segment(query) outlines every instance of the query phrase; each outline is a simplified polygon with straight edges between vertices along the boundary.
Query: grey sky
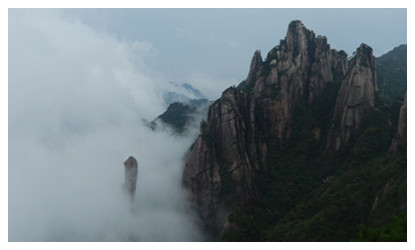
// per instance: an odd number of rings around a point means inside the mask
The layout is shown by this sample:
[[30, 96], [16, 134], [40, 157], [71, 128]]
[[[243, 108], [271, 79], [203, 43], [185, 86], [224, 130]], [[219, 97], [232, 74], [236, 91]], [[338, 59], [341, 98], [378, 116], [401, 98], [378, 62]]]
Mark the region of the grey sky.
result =
[[222, 90], [231, 85], [237, 84], [243, 80], [246, 76], [252, 54], [256, 49], [260, 49], [263, 56], [284, 38], [289, 22], [293, 20], [301, 20], [307, 28], [311, 29], [318, 35], [326, 36], [331, 47], [338, 50], [344, 49], [349, 55], [363, 42], [373, 47], [376, 57], [401, 44], [406, 44], [407, 35], [406, 9], [75, 9], [63, 11], [68, 18], [78, 19], [98, 30], [115, 34], [119, 39], [145, 41], [152, 45], [153, 53], [150, 57], [146, 58], [146, 63], [164, 75], [166, 79], [178, 82], [188, 82], [200, 88], [211, 98], [216, 98]]

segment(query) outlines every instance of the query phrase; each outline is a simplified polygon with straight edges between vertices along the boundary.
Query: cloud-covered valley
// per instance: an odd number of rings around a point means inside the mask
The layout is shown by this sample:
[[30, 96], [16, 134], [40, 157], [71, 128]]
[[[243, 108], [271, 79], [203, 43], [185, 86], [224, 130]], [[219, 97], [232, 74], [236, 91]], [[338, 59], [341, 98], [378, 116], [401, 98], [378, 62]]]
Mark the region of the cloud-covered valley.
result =
[[[9, 9], [9, 112], [8, 117], [9, 139], [8, 171], [9, 191], [9, 241], [185, 241], [204, 240], [195, 215], [186, 199], [186, 194], [180, 185], [183, 157], [198, 133], [195, 127], [187, 137], [173, 136], [164, 131], [152, 131], [142, 124], [142, 119], [152, 120], [166, 109], [162, 99], [167, 81], [163, 75], [145, 65], [158, 50], [146, 41], [123, 41], [107, 32], [95, 30], [76, 19], [67, 17], [60, 10], [41, 10]], [[124, 180], [124, 167], [122, 163], [131, 155], [136, 158], [139, 164], [135, 210], [131, 212], [130, 205], [121, 188]]]

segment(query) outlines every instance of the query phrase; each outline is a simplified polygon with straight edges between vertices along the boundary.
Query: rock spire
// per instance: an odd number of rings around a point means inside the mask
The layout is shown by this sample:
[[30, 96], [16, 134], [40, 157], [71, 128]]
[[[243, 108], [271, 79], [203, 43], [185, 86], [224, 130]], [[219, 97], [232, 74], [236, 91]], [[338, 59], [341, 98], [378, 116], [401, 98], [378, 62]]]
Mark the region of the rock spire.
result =
[[375, 59], [373, 55], [372, 48], [365, 44], [362, 44], [357, 50], [355, 55], [350, 62], [349, 70], [342, 83], [339, 91], [333, 116], [331, 129], [328, 134], [327, 149], [331, 152], [337, 152], [346, 146], [351, 140], [355, 139], [358, 131], [366, 114], [375, 106], [375, 93], [377, 90], [376, 67]]
[[136, 160], [134, 157], [130, 156], [124, 163], [125, 169], [125, 181], [123, 187], [125, 191], [128, 195], [130, 198], [133, 203], [135, 199], [136, 186], [138, 170], [138, 165]]

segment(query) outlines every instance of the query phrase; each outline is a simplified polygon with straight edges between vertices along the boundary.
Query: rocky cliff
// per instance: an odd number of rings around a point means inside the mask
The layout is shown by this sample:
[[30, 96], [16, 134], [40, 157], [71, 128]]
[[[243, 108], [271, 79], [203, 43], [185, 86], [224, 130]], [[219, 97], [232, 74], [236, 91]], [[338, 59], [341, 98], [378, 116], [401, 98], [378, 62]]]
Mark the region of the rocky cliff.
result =
[[[263, 58], [259, 50], [254, 53], [247, 77], [238, 87], [230, 87], [223, 92], [221, 97], [210, 105], [207, 120], [200, 123], [200, 135], [188, 152], [182, 177], [183, 185], [190, 190], [190, 195], [209, 233], [214, 237], [222, 236], [221, 240], [352, 240], [358, 225], [367, 222], [375, 191], [381, 189], [387, 183], [400, 183], [394, 189], [392, 198], [383, 199], [383, 208], [377, 211], [375, 226], [388, 222], [390, 214], [406, 211], [392, 204], [405, 204], [406, 166], [405, 151], [400, 151], [394, 155], [388, 155], [388, 148], [395, 150], [406, 144], [406, 100], [400, 111], [399, 122], [396, 122], [398, 106], [383, 105], [377, 92], [377, 80], [376, 63], [372, 50], [368, 45], [362, 44], [349, 61], [345, 52], [332, 49], [324, 36], [317, 36], [299, 21], [294, 21], [289, 24], [286, 37]], [[328, 230], [326, 234], [320, 233], [320, 222]], [[396, 124], [398, 128], [394, 141], [391, 143]], [[344, 213], [350, 214], [349, 222], [344, 221]], [[338, 223], [342, 223], [343, 228], [338, 230]]]
[[331, 84], [335, 76], [342, 76], [346, 73], [348, 66], [346, 53], [342, 51], [338, 52], [330, 48], [325, 37], [315, 35], [313, 31], [308, 30], [300, 21], [293, 21], [289, 25], [286, 37], [280, 44], [272, 49], [264, 61], [258, 50], [254, 54], [247, 79], [236, 88], [232, 87], [224, 91], [221, 97], [210, 106], [207, 121], [202, 122], [200, 128], [201, 134], [192, 147], [188, 155], [183, 174], [183, 185], [191, 190], [191, 195], [202, 218], [206, 223], [209, 231], [216, 235], [220, 233], [226, 221], [226, 212], [231, 211], [236, 207], [248, 207], [254, 205], [258, 197], [255, 180], [259, 175], [267, 177], [267, 167], [266, 160], [268, 148], [280, 145], [291, 135], [291, 129], [290, 124], [295, 106], [299, 104], [304, 105], [311, 105], [321, 93], [327, 84]]
[[[220, 210], [226, 206], [224, 200], [229, 199], [233, 191], [240, 196], [240, 200], [243, 204], [255, 200], [255, 188], [252, 180], [253, 170], [256, 162], [252, 160], [255, 145], [253, 144], [250, 126], [249, 101], [248, 96], [241, 90], [230, 88], [224, 92], [221, 98], [212, 105], [209, 110], [207, 122], [201, 121], [201, 134], [192, 147], [187, 159], [183, 175], [183, 182], [185, 186], [190, 188], [192, 192], [192, 197], [204, 221], [207, 222], [209, 230], [215, 234], [220, 233], [221, 228], [227, 217], [221, 217]], [[230, 182], [237, 190], [230, 190]]]
[[405, 149], [407, 146], [407, 94], [405, 94], [404, 102], [400, 109], [399, 116], [398, 126], [396, 134], [392, 142], [391, 146], [391, 150], [395, 151], [399, 149]]
[[327, 146], [327, 151], [338, 151], [345, 147], [351, 140], [355, 139], [363, 120], [365, 116], [375, 105], [375, 92], [377, 91], [376, 72], [376, 63], [371, 48], [363, 43], [357, 50], [355, 55], [350, 62], [350, 67], [340, 88], [334, 111], [332, 122], [332, 126], [329, 132]]

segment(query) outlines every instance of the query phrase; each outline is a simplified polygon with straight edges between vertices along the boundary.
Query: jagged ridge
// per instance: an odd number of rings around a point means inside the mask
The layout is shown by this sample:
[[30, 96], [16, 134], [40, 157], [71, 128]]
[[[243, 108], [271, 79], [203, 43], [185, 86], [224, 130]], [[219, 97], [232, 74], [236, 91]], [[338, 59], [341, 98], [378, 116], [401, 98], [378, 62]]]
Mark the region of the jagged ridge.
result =
[[335, 74], [343, 75], [347, 68], [347, 54], [331, 50], [325, 37], [320, 36], [316, 37], [314, 33], [306, 29], [300, 21], [293, 21], [289, 26], [286, 39], [270, 51], [264, 62], [258, 50], [254, 54], [247, 79], [236, 88], [230, 88], [224, 91], [221, 98], [210, 106], [208, 116], [208, 121], [201, 124], [201, 135], [196, 142], [188, 157], [183, 175], [183, 184], [192, 190], [193, 198], [203, 219], [210, 222], [209, 229], [215, 233], [219, 233], [224, 223], [215, 213], [222, 205], [224, 192], [223, 183], [224, 175], [228, 175], [234, 189], [231, 193], [235, 198], [234, 204], [246, 205], [255, 203], [257, 196], [254, 180], [254, 170], [266, 172], [267, 144], [281, 144], [290, 134], [289, 124], [292, 112], [296, 103], [303, 101], [310, 103], [319, 95], [326, 84], [332, 81]]
[[[293, 119], [296, 108], [307, 110], [322, 103], [320, 96], [326, 89], [337, 90], [337, 82], [342, 78], [334, 107], [325, 107], [329, 113], [332, 108], [334, 113], [325, 114], [326, 124], [316, 125], [324, 120], [320, 120], [307, 130], [313, 135], [306, 140], [314, 141], [323, 148], [327, 162], [341, 152], [349, 151], [362, 132], [364, 122], [375, 106], [375, 94], [377, 90], [375, 61], [370, 47], [364, 44], [359, 47], [355, 55], [348, 64], [346, 52], [331, 49], [324, 36], [315, 36], [314, 32], [306, 29], [300, 21], [294, 21], [289, 24], [286, 38], [270, 51], [264, 61], [259, 50], [254, 53], [247, 78], [237, 88], [231, 87], [224, 91], [221, 97], [210, 106], [207, 121], [202, 121], [200, 128], [201, 134], [188, 153], [183, 175], [183, 185], [191, 190], [191, 197], [210, 233], [217, 236], [225, 232], [239, 230], [234, 220], [229, 220], [227, 215], [244, 209], [254, 208], [262, 204], [261, 198], [265, 189], [257, 187], [270, 182], [266, 179], [275, 178], [275, 167], [270, 159], [281, 149], [294, 133], [298, 137], [303, 132], [292, 129], [304, 130], [304, 126], [292, 127]], [[307, 157], [315, 160], [312, 155]]]

